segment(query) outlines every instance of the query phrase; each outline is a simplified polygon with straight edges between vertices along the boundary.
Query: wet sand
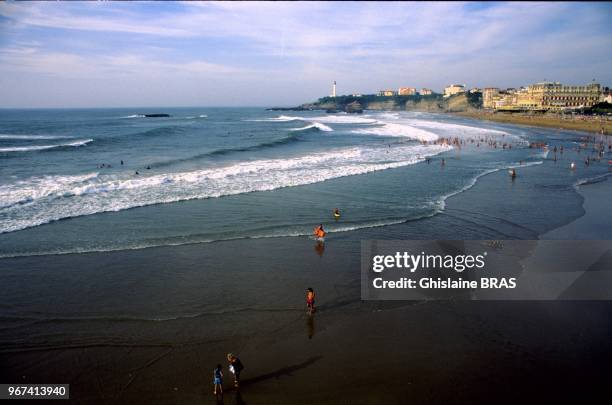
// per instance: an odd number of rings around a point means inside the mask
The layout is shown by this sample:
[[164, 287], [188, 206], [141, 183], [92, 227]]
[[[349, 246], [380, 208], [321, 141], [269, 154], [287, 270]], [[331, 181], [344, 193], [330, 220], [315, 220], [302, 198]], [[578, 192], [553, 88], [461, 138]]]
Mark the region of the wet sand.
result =
[[[104, 253], [7, 259], [0, 260], [1, 280], [4, 286], [0, 327], [0, 382], [71, 383], [71, 404], [217, 403], [212, 393], [212, 368], [219, 362], [224, 365], [224, 404], [361, 403], [383, 404], [406, 403], [548, 403], [562, 399], [589, 402], [598, 395], [607, 395], [612, 353], [612, 302], [364, 302], [360, 301], [359, 240], [383, 236], [409, 238], [423, 236], [447, 215], [466, 217], [467, 210], [492, 217], [491, 237], [505, 235], [530, 236], [539, 228], [524, 230], [522, 224], [505, 224], [493, 218], [510, 190], [504, 185], [498, 193], [499, 207], [480, 207], [472, 200], [479, 187], [494, 187], [504, 173], [483, 177], [474, 188], [447, 200], [447, 214], [396, 226], [351, 232], [327, 241], [323, 251], [309, 238], [260, 239]], [[600, 222], [601, 228], [590, 227], [591, 220], [608, 216], [606, 203], [612, 193], [610, 180], [580, 187], [586, 214], [542, 237], [606, 236], [610, 222]], [[230, 351], [238, 354], [245, 366], [241, 391], [233, 390], [224, 355]], [[304, 289], [311, 286], [316, 290], [318, 311], [311, 317], [306, 314]], [[464, 239], [476, 231], [467, 226], [445, 231]], [[194, 308], [202, 301], [202, 312], [185, 313], [181, 307]], [[37, 319], [39, 312], [55, 314], [52, 319]], [[19, 300], [27, 304], [10, 306]]]
[[592, 184], [581, 185], [577, 189], [578, 193], [584, 198], [583, 206], [585, 214], [571, 223], [553, 230], [542, 235], [542, 239], [581, 239], [606, 240], [612, 238], [612, 216], [609, 209], [610, 201], [610, 195], [612, 188], [612, 182], [609, 175]]

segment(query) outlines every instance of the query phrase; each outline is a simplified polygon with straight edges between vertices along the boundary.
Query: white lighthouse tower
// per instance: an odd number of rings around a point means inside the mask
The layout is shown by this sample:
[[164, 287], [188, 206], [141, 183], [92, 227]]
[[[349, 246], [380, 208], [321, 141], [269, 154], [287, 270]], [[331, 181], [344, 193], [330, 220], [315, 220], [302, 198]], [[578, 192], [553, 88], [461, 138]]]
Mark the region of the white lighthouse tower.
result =
[[333, 81], [332, 92], [331, 97], [336, 97], [336, 81]]

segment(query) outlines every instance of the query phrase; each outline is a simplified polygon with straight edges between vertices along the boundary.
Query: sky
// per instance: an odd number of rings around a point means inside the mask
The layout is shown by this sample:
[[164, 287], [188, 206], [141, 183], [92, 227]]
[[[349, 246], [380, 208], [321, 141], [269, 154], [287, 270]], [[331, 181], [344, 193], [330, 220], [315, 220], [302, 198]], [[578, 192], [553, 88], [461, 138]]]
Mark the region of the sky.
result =
[[19, 108], [60, 107], [197, 106], [292, 106], [330, 95], [332, 81], [337, 80], [337, 94], [370, 94], [382, 89], [403, 87], [430, 88], [439, 93], [449, 83], [464, 83], [469, 87], [516, 87], [546, 80], [578, 85], [595, 80], [603, 85], [612, 86], [612, 3], [526, 2], [465, 3], [461, 2], [41, 2], [10, 2], [0, 2], [0, 107]]

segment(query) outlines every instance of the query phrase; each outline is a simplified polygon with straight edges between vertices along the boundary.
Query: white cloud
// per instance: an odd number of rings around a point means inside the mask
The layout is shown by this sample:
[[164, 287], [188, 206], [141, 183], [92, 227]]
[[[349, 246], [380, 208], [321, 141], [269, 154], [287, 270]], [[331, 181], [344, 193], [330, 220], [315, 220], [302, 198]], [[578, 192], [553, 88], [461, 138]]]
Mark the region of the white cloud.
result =
[[[612, 80], [604, 65], [612, 61], [612, 34], [606, 23], [610, 15], [594, 9], [592, 4], [584, 6], [574, 3], [496, 3], [480, 9], [468, 10], [463, 3], [348, 2], [344, 3], [310, 2], [174, 2], [162, 12], [155, 12], [156, 3], [0, 3], [0, 14], [11, 20], [0, 46], [0, 70], [5, 76], [30, 74], [45, 77], [88, 80], [88, 86], [107, 86], [114, 79], [124, 86], [169, 83], [184, 93], [191, 91], [188, 84], [209, 82], [210, 100], [220, 100], [210, 89], [217, 87], [230, 103], [241, 98], [247, 90], [252, 100], [270, 100], [269, 104], [296, 103], [327, 94], [329, 82], [335, 78], [346, 92], [371, 92], [379, 88], [406, 85], [439, 89], [447, 83], [457, 81], [475, 85], [515, 86], [528, 83], [533, 78], [563, 76], [574, 82], [584, 82], [584, 76]], [[57, 34], [46, 38], [36, 33], [41, 27]], [[172, 86], [163, 84], [165, 90], [172, 91]]]

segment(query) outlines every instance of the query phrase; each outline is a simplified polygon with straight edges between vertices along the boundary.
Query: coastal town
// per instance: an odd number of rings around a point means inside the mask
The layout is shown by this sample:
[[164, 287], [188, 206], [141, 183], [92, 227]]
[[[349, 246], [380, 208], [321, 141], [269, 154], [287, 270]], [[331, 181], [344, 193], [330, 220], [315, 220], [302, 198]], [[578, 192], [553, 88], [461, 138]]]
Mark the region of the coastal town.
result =
[[517, 88], [477, 87], [469, 87], [465, 84], [449, 84], [439, 93], [430, 88], [402, 87], [396, 89], [382, 89], [373, 94], [352, 93], [347, 95], [337, 95], [337, 82], [333, 81], [331, 94], [316, 101], [295, 107], [273, 107], [268, 110], [291, 111], [323, 110], [329, 113], [340, 112], [361, 113], [366, 110], [415, 111], [438, 113], [450, 113], [476, 119], [516, 124], [578, 130], [600, 134], [612, 134], [612, 89], [594, 81], [583, 85], [568, 85], [557, 82], [540, 82]]
[[[569, 111], [590, 108], [601, 103], [608, 103], [612, 108], [612, 90], [608, 87], [604, 87], [595, 82], [584, 85], [567, 85], [557, 82], [539, 82], [525, 87], [500, 89], [496, 87], [488, 87], [482, 88], [474, 87], [469, 89], [465, 84], [451, 84], [445, 87], [442, 93], [437, 93], [427, 88], [418, 89], [414, 87], [401, 87], [397, 90], [385, 89], [378, 91], [377, 96], [382, 97], [407, 96], [429, 96], [437, 94], [444, 98], [448, 98], [466, 93], [482, 97], [482, 108], [487, 110], [508, 111]], [[336, 97], [335, 81], [331, 97]], [[352, 94], [353, 97], [364, 97], [360, 94]]]

